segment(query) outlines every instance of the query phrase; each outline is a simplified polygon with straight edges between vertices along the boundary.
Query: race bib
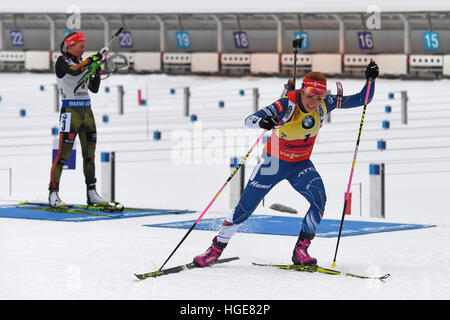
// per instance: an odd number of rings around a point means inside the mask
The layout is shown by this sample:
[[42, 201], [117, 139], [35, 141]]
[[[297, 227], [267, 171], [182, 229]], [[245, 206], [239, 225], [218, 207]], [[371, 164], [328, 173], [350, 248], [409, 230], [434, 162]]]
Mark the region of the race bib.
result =
[[60, 119], [60, 124], [59, 128], [60, 132], [62, 132], [66, 133], [70, 132], [71, 124], [71, 113], [62, 113]]

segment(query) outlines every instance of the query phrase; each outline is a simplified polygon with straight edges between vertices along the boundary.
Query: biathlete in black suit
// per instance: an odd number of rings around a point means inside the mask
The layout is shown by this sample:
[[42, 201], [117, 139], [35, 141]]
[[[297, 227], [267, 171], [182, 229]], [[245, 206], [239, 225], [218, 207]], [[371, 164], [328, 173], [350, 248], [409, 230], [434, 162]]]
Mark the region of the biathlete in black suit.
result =
[[89, 92], [98, 93], [100, 83], [101, 67], [93, 74], [87, 85], [83, 84], [74, 92], [80, 79], [85, 75], [90, 65], [94, 62], [102, 59], [102, 54], [97, 53], [82, 61], [81, 57], [85, 51], [86, 36], [81, 32], [68, 34], [62, 42], [60, 48], [62, 55], [56, 61], [55, 69], [59, 93], [62, 99], [60, 122], [59, 146], [57, 155], [53, 162], [50, 173], [49, 196], [49, 204], [53, 207], [61, 207], [67, 205], [59, 198], [59, 185], [63, 167], [71, 152], [76, 138], [78, 135], [81, 146], [83, 161], [83, 169], [87, 191], [87, 204], [92, 205], [107, 205], [108, 201], [99, 196], [96, 190], [95, 161], [95, 154], [97, 135], [95, 120], [91, 107]]

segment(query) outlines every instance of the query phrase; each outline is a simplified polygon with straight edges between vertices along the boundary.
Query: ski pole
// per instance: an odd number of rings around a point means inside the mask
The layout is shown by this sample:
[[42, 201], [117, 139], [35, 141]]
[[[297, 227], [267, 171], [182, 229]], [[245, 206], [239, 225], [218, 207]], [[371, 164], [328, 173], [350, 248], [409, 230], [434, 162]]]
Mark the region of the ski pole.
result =
[[354, 154], [349, 181], [347, 189], [345, 196], [344, 206], [341, 219], [339, 232], [333, 261], [332, 266], [333, 268], [336, 267], [336, 258], [338, 250], [342, 229], [346, 210], [348, 204], [351, 185], [352, 180], [356, 161], [359, 145], [362, 131], [365, 115], [366, 110], [368, 102], [369, 95], [372, 82], [372, 78], [368, 78], [368, 85], [364, 105], [360, 125], [357, 139]]
[[254, 149], [256, 147], [267, 131], [268, 130], [264, 130], [263, 132], [252, 146], [243, 159], [231, 174], [223, 185], [213, 198], [208, 205], [197, 219], [187, 232], [175, 248], [163, 264], [158, 270], [161, 270], [188, 236], [197, 225], [202, 218], [212, 205], [219, 196], [223, 190], [228, 184], [236, 173], [244, 163]]

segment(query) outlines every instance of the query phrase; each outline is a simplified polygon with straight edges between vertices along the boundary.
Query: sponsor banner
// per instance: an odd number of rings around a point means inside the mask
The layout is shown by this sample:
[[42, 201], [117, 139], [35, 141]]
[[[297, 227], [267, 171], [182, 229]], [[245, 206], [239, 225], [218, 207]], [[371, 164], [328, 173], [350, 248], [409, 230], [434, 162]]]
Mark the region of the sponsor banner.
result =
[[90, 99], [65, 99], [63, 100], [62, 101], [62, 107], [71, 108], [82, 108], [89, 107], [91, 106], [91, 102]]

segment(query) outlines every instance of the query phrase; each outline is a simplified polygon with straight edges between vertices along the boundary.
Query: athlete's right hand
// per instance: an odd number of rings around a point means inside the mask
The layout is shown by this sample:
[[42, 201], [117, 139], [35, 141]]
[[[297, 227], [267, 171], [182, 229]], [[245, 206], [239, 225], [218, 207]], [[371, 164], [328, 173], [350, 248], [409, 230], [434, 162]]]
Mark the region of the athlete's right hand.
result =
[[370, 79], [375, 80], [379, 75], [379, 68], [375, 61], [371, 60], [365, 71], [366, 79], [372, 78]]
[[277, 127], [277, 123], [274, 117], [267, 117], [262, 119], [261, 119], [259, 123], [259, 126], [264, 129], [268, 130], [272, 130], [276, 125]]

